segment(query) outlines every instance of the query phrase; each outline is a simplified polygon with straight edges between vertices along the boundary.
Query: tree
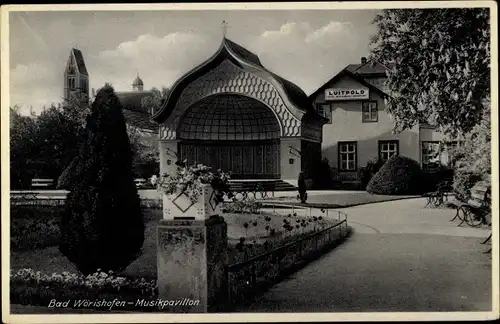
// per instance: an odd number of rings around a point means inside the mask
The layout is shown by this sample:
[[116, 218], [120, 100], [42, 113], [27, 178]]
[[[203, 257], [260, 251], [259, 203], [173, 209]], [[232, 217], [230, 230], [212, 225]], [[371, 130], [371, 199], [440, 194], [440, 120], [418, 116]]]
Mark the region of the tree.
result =
[[68, 116], [61, 106], [57, 107], [53, 105], [49, 108], [44, 110], [37, 118], [37, 128], [38, 132], [35, 141], [35, 151], [31, 158], [35, 161], [42, 176], [57, 179], [64, 169], [78, 153], [78, 146], [80, 138], [80, 124]]
[[149, 177], [153, 174], [158, 174], [159, 170], [159, 140], [158, 134], [153, 134], [145, 132], [136, 127], [128, 125], [127, 128], [133, 156], [132, 163], [135, 176], [140, 177]]
[[391, 96], [387, 103], [387, 111], [395, 118], [395, 132], [411, 128], [419, 122], [426, 122], [441, 127], [443, 131], [451, 136], [468, 133], [480, 122], [490, 94], [490, 35], [489, 10], [482, 8], [472, 8], [454, 9], [396, 9], [384, 10], [373, 20], [378, 32], [372, 39], [372, 58], [389, 67], [386, 84]]
[[15, 106], [9, 108], [10, 114], [10, 154], [11, 188], [25, 188], [29, 186], [32, 177], [35, 172], [31, 167], [29, 163], [29, 158], [34, 150], [37, 131], [36, 119], [32, 116], [22, 116], [19, 112], [19, 107]]
[[467, 201], [470, 197], [470, 190], [477, 181], [485, 181], [491, 183], [491, 120], [490, 109], [484, 109], [482, 121], [471, 130], [465, 137], [464, 143], [453, 151], [453, 163], [456, 171], [454, 177], [454, 190], [458, 198]]
[[65, 212], [61, 221], [61, 232], [60, 251], [85, 275], [100, 269], [104, 271], [121, 271], [137, 258], [141, 250], [144, 239], [144, 225], [141, 212], [139, 198], [132, 174], [132, 154], [120, 102], [111, 85], [105, 85], [97, 94], [86, 123], [86, 135], [85, 140], [79, 151], [77, 173], [73, 175], [65, 205]]
[[484, 110], [482, 119], [471, 131], [465, 135], [465, 140], [463, 144], [455, 149], [452, 153], [454, 154], [455, 166], [458, 170], [463, 170], [486, 176], [491, 174], [491, 121], [490, 108]]
[[[138, 128], [130, 125], [127, 128], [132, 149], [133, 155], [133, 169], [137, 177], [148, 177], [159, 172], [159, 141], [158, 134], [152, 134], [148, 132], [145, 132]], [[157, 110], [167, 98], [170, 90], [164, 86], [161, 90], [154, 88], [151, 89], [152, 96], [144, 97], [141, 104], [145, 111], [150, 112]]]
[[80, 94], [73, 94], [60, 105], [59, 106], [66, 120], [72, 127], [72, 134], [76, 137], [76, 142], [69, 151], [63, 167], [58, 175], [57, 186], [58, 189], [68, 189], [74, 179], [74, 175], [79, 173], [83, 163], [85, 162], [79, 160], [78, 151], [73, 151], [85, 143], [86, 137], [86, 121], [90, 113], [90, 106], [95, 98], [89, 98], [84, 94]]
[[155, 111], [162, 105], [167, 98], [171, 90], [165, 87], [161, 87], [163, 88], [160, 90], [156, 88], [153, 88], [149, 91], [151, 91], [152, 95], [144, 98], [143, 99], [141, 103], [142, 107], [144, 107], [146, 111], [150, 112]]

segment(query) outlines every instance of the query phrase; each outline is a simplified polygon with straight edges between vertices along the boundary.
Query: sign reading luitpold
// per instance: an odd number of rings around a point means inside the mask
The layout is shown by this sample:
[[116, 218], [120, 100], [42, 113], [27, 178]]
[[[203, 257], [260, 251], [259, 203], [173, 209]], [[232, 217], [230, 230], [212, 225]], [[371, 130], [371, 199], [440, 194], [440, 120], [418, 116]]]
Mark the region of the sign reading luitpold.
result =
[[369, 99], [369, 90], [367, 89], [326, 89], [325, 92], [325, 100], [354, 100]]

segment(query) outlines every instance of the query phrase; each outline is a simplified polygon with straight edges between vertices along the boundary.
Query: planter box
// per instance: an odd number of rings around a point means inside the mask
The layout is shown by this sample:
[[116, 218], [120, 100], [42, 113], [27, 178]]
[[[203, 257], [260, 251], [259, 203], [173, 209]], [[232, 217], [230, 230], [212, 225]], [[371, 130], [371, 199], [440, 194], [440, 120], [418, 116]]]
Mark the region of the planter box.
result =
[[212, 216], [221, 214], [221, 204], [216, 201], [215, 193], [211, 185], [202, 185], [202, 192], [195, 203], [192, 202], [187, 194], [182, 191], [172, 195], [163, 194], [163, 219], [169, 220], [178, 219], [183, 219], [206, 220]]

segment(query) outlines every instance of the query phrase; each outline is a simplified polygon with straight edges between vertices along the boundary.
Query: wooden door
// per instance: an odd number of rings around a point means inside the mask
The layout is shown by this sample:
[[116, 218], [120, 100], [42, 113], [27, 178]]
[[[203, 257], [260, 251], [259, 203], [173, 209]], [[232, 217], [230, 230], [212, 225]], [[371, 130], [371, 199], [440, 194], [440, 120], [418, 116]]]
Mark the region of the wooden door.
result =
[[196, 143], [183, 142], [179, 144], [179, 155], [181, 160], [187, 159], [188, 164], [198, 163], [202, 163], [210, 167], [214, 170], [222, 169], [224, 171], [231, 171], [232, 178], [237, 179], [253, 179], [266, 178], [271, 179], [280, 177], [280, 167], [279, 141], [255, 141], [251, 142], [245, 141], [231, 141], [219, 142], [204, 141]]

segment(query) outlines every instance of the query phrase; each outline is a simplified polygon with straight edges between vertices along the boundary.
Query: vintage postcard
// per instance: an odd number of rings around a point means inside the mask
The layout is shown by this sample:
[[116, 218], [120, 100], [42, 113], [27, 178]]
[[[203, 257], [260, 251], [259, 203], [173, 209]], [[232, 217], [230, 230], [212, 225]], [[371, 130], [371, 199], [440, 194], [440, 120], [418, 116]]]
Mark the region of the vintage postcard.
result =
[[264, 3], [11, 5], [1, 7], [2, 116], [2, 320], [11, 323], [343, 321], [487, 320], [499, 318], [498, 255], [498, 80], [497, 4], [492, 1], [368, 2]]

